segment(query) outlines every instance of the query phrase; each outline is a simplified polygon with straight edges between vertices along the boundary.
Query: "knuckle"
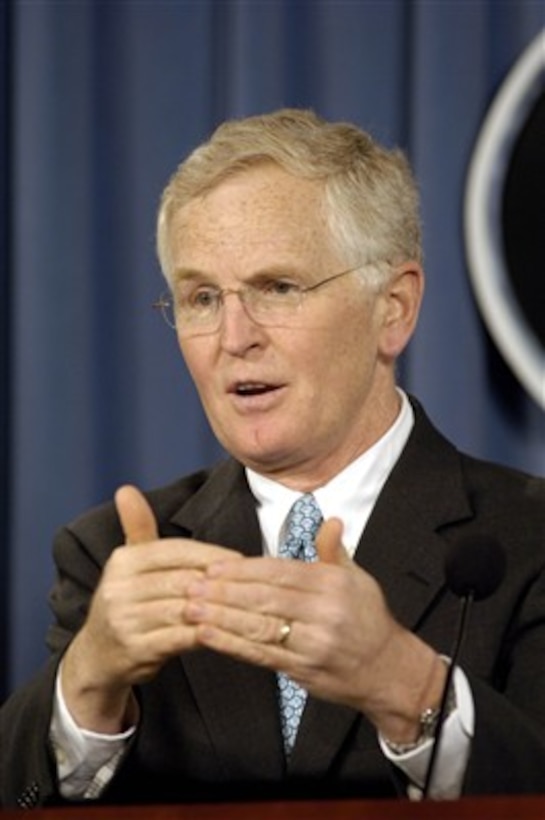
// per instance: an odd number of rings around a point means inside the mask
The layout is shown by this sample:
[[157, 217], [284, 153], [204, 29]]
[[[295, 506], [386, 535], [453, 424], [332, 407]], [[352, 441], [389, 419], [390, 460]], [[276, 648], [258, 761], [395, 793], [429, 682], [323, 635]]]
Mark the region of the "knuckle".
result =
[[185, 602], [182, 600], [176, 600], [174, 599], [164, 606], [163, 611], [164, 624], [174, 626], [184, 622]]
[[255, 620], [249, 630], [250, 639], [254, 642], [258, 643], [271, 643], [275, 641], [278, 634], [279, 627], [277, 619], [267, 617], [263, 617]]
[[128, 552], [124, 546], [121, 546], [114, 549], [109, 557], [104, 572], [115, 573], [122, 571], [125, 566]]

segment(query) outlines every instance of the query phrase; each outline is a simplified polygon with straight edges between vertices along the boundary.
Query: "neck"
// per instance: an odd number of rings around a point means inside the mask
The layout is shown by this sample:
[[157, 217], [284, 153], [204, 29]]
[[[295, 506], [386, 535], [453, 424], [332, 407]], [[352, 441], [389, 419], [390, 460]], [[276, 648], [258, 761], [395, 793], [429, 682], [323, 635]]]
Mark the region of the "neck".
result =
[[254, 471], [291, 489], [301, 492], [312, 492], [328, 483], [383, 437], [395, 422], [399, 415], [401, 407], [401, 397], [395, 389], [390, 400], [383, 403], [370, 415], [372, 422], [367, 418], [361, 426], [360, 434], [333, 449], [330, 453], [322, 454], [313, 459], [303, 458], [300, 463], [291, 461], [289, 465], [278, 465], [268, 470], [264, 465], [246, 464]]

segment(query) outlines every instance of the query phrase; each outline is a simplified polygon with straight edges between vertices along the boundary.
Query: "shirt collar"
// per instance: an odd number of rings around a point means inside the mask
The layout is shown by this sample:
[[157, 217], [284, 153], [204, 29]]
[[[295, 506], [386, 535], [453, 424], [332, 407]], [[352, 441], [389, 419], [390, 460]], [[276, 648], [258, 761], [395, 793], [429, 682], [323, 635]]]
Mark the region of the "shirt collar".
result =
[[[393, 424], [374, 445], [358, 457], [325, 485], [313, 492], [325, 519], [335, 516], [343, 521], [343, 542], [352, 557], [364, 528], [385, 482], [403, 450], [414, 424], [414, 413], [405, 392], [398, 390], [401, 400], [400, 412]], [[264, 552], [277, 555], [278, 544], [283, 535], [285, 521], [292, 505], [302, 494], [247, 468], [246, 473], [251, 490], [257, 501], [257, 512], [264, 540]]]

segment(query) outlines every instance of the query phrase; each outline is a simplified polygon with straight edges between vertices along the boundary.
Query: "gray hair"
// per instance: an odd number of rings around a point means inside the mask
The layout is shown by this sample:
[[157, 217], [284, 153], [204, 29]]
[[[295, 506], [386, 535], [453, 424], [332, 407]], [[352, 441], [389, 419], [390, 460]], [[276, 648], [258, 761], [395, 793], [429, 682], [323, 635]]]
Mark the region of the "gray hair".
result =
[[408, 261], [421, 262], [422, 253], [418, 190], [411, 169], [403, 153], [397, 149], [389, 150], [380, 145], [368, 134], [349, 122], [329, 123], [310, 110], [283, 109], [275, 112], [226, 122], [219, 126], [208, 141], [196, 148], [179, 166], [165, 188], [160, 203], [157, 228], [157, 250], [163, 272], [168, 280], [171, 266], [169, 260], [169, 230], [174, 215], [190, 201], [204, 195], [229, 178], [262, 164], [274, 163], [297, 178], [323, 181], [325, 211], [334, 247], [349, 266], [367, 266], [366, 283], [377, 288], [387, 276], [390, 265]]

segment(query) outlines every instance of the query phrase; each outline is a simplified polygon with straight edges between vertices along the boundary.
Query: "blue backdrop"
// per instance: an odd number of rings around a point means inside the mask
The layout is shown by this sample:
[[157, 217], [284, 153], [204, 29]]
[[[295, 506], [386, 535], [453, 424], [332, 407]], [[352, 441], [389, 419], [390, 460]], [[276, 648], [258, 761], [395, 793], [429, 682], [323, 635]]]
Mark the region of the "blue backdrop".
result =
[[402, 365], [402, 383], [421, 398], [435, 422], [464, 450], [545, 475], [545, 414], [517, 383], [484, 329], [467, 274], [462, 233], [462, 203], [468, 163], [482, 120], [504, 76], [545, 24], [545, 5], [533, 0], [267, 0], [67, 2], [5, 2], [0, 16], [1, 200], [0, 341], [0, 606], [4, 656], [0, 671], [4, 693], [28, 677], [44, 657], [43, 639], [49, 616], [45, 598], [53, 577], [50, 542], [57, 527], [89, 506], [110, 497], [118, 483], [129, 481], [149, 488], [211, 461], [219, 455], [169, 330], [149, 306], [163, 287], [154, 254], [154, 216], [161, 189], [180, 159], [223, 119], [288, 106], [310, 106], [327, 117], [356, 121], [385, 143], [406, 148], [421, 182], [428, 284], [420, 328]]

